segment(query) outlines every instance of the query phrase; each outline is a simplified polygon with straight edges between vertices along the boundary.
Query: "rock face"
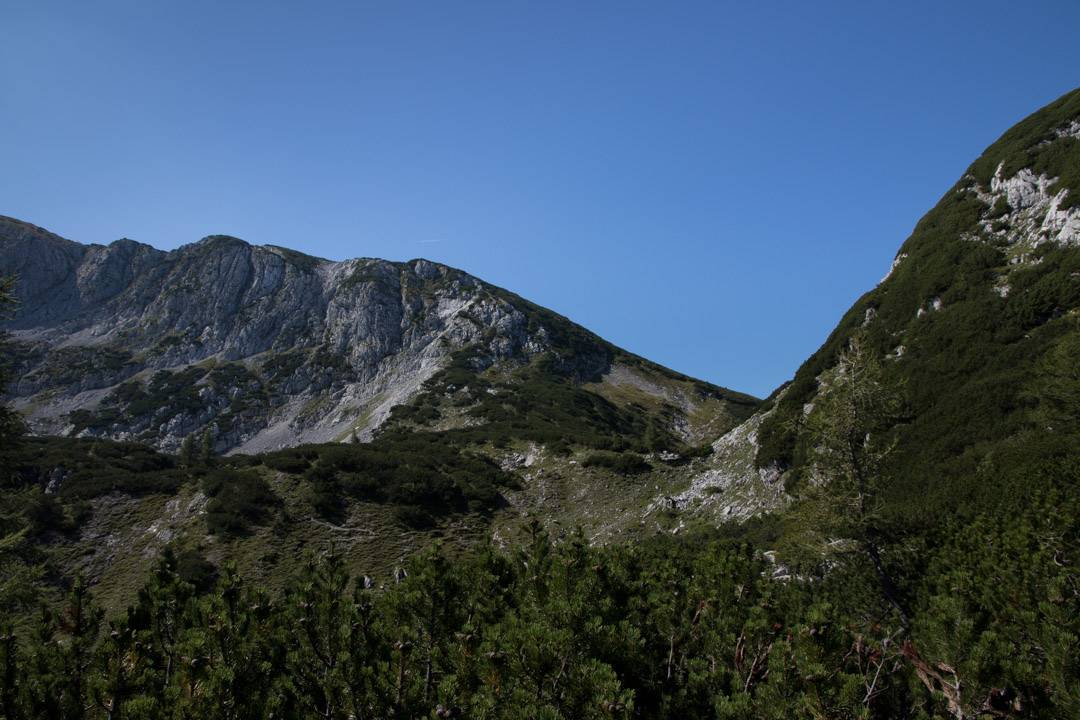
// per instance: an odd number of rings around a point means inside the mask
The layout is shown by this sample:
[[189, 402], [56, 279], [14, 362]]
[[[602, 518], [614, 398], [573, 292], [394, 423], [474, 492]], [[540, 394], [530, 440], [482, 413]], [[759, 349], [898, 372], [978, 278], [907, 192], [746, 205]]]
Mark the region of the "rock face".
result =
[[[4, 324], [16, 343], [17, 381], [8, 389], [12, 403], [24, 412], [35, 432], [142, 440], [172, 451], [191, 433], [207, 434], [214, 450], [251, 452], [308, 442], [368, 438], [393, 408], [411, 397], [454, 351], [472, 346], [476, 362], [489, 364], [555, 350], [549, 338], [552, 328], [535, 314], [535, 306], [455, 269], [424, 260], [398, 263], [366, 258], [335, 263], [277, 247], [252, 245], [232, 237], [212, 236], [168, 253], [127, 239], [104, 246], [79, 244], [12, 218], [0, 218], [0, 275], [17, 274], [18, 313]], [[605, 372], [610, 362], [610, 346], [592, 335], [592, 346], [562, 358], [586, 375]]]
[[757, 433], [762, 421], [768, 417], [768, 411], [760, 411], [723, 435], [712, 444], [712, 455], [707, 459], [705, 468], [691, 476], [689, 487], [678, 493], [658, 497], [646, 508], [645, 517], [659, 511], [672, 510], [682, 514], [710, 516], [723, 521], [740, 521], [764, 512], [777, 510], [790, 501], [780, 481], [780, 472], [776, 467], [758, 468], [753, 464], [757, 447]]
[[1057, 178], [1035, 173], [1030, 168], [1023, 168], [1009, 178], [1003, 175], [1003, 164], [999, 164], [987, 190], [977, 186], [978, 197], [993, 211], [981, 221], [980, 225], [983, 235], [1014, 245], [1020, 244], [1030, 249], [1047, 242], [1063, 245], [1080, 245], [1080, 207], [1065, 208], [1061, 206], [1069, 199], [1069, 190], [1057, 188]]

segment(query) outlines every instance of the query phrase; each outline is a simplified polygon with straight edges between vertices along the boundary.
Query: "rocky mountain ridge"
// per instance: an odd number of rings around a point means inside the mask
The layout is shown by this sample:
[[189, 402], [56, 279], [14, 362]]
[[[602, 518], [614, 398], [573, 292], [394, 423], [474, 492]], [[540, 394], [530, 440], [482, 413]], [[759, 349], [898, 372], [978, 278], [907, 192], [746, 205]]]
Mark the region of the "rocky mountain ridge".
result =
[[[17, 381], [7, 391], [37, 433], [142, 441], [175, 452], [187, 436], [205, 437], [215, 452], [257, 452], [305, 443], [370, 439], [395, 408], [412, 399], [455, 353], [468, 349], [471, 370], [525, 366], [541, 356], [551, 359], [550, 369], [577, 382], [601, 381], [621, 357], [630, 360], [643, 381], [692, 388], [687, 396], [716, 401], [717, 409], [737, 408], [720, 423], [726, 430], [753, 399], [683, 377], [629, 355], [555, 314], [452, 268], [421, 259], [398, 263], [368, 258], [334, 262], [273, 246], [256, 246], [228, 236], [211, 236], [168, 253], [124, 238], [108, 245], [81, 245], [12, 218], [0, 218], [0, 275], [18, 275], [19, 311], [3, 326], [11, 332], [17, 348]], [[688, 420], [698, 401], [691, 401], [670, 413], [671, 430], [689, 436]]]

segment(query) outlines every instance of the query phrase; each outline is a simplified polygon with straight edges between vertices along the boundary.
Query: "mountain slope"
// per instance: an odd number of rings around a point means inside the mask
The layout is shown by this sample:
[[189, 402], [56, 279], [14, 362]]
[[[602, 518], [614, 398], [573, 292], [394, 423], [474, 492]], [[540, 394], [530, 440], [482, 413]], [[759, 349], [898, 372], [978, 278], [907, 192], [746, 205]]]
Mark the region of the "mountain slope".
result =
[[[39, 431], [81, 435], [82, 442], [31, 449], [23, 477], [44, 488], [53, 482], [64, 512], [86, 520], [58, 543], [63, 568], [86, 567], [117, 600], [166, 542], [206, 554], [216, 564], [232, 558], [263, 580], [285, 573], [303, 549], [346, 541], [351, 566], [389, 568], [433, 533], [467, 544], [479, 538], [510, 539], [533, 517], [550, 526], [583, 527], [589, 540], [603, 541], [679, 530], [694, 520], [741, 520], [786, 506], [818, 479], [809, 424], [834, 385], [838, 355], [857, 336], [881, 363], [886, 381], [906, 402], [891, 426], [886, 508], [892, 519], [923, 526], [1028, 502], [1046, 490], [1080, 482], [1080, 174], [1080, 95], [1077, 90], [1031, 116], [990, 147], [916, 227], [884, 280], [854, 304], [822, 347], [765, 403], [686, 378], [620, 350], [555, 314], [453, 269], [426, 262], [327, 261], [217, 236], [167, 254], [125, 240], [106, 247], [77, 245], [17, 221], [4, 221], [0, 272], [20, 272], [22, 309], [9, 325], [19, 345], [21, 369], [12, 395]], [[202, 464], [146, 453], [134, 445], [93, 442], [94, 438], [139, 439], [170, 451], [205, 435], [209, 451], [267, 449], [275, 452]], [[370, 444], [292, 446], [305, 441], [351, 439], [353, 434]]]
[[[453, 363], [457, 385], [485, 373], [500, 377], [504, 394], [518, 395], [518, 414], [529, 414], [541, 397], [516, 392], [522, 372], [551, 392], [560, 388], [574, 398], [568, 410], [582, 421], [556, 438], [572, 444], [584, 437], [642, 437], [652, 427], [657, 447], [700, 441], [744, 419], [756, 407], [753, 398], [686, 378], [626, 353], [558, 315], [452, 268], [423, 260], [398, 263], [368, 259], [332, 262], [273, 246], [253, 246], [232, 237], [212, 236], [169, 253], [125, 239], [106, 246], [80, 245], [16, 220], [0, 217], [0, 275], [16, 274], [21, 304], [15, 317], [5, 324], [17, 343], [19, 380], [7, 390], [36, 433], [138, 440], [175, 452], [186, 437], [206, 435], [214, 452], [254, 452], [314, 442], [370, 439], [395, 408], [419, 396], [434, 402], [424, 383]], [[430, 410], [411, 419], [435, 419]], [[475, 425], [486, 419], [475, 414], [468, 422]], [[640, 392], [622, 392], [630, 384]]]
[[550, 311], [451, 268], [422, 260], [401, 263], [364, 259], [336, 263], [278, 248], [253, 246], [234, 238], [212, 237], [169, 253], [123, 239], [107, 246], [77, 244], [17, 220], [0, 219], [0, 275], [17, 274], [18, 312], [7, 324], [16, 367], [8, 395], [37, 436], [16, 450], [12, 499], [26, 518], [30, 545], [67, 577], [83, 571], [109, 607], [123, 607], [153, 558], [166, 546], [219, 567], [229, 561], [270, 586], [295, 573], [306, 551], [336, 546], [356, 570], [386, 573], [437, 536], [453, 547], [512, 540], [533, 517], [550, 526], [581, 527], [598, 541], [670, 529], [670, 518], [642, 518], [655, 489], [674, 487], [701, 462], [701, 445], [754, 413], [758, 400], [680, 375], [622, 350]]
[[717, 443], [716, 469], [695, 479], [677, 501], [694, 510], [723, 507], [723, 493], [707, 494], [708, 487], [744, 486], [779, 477], [795, 496], [812, 475], [813, 439], [806, 424], [834, 375], [838, 355], [857, 334], [882, 362], [886, 380], [907, 402], [892, 431], [893, 448], [886, 471], [890, 479], [886, 504], [893, 516], [910, 522], [931, 523], [956, 513], [972, 514], [991, 507], [1027, 502], [1033, 493], [1075, 475], [1080, 452], [1080, 197], [1080, 93], [1077, 89], [1020, 122], [984, 152], [918, 225], [899, 251], [887, 278], [857, 301], [822, 346], [748, 424]]

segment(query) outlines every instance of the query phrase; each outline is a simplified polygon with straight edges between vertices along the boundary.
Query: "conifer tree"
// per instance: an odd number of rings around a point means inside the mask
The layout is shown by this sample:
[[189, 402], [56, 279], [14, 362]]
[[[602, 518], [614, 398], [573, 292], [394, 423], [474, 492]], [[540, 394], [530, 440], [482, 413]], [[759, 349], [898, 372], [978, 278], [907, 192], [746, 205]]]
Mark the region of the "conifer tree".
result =
[[151, 690], [165, 702], [171, 702], [176, 699], [170, 697], [173, 678], [181, 661], [179, 649], [187, 605], [193, 598], [194, 588], [179, 577], [175, 552], [167, 546], [147, 584], [140, 590], [131, 616], [136, 626], [141, 646], [149, 653], [158, 676]]
[[185, 467], [191, 467], [195, 462], [195, 448], [194, 433], [188, 433], [182, 442], [179, 455], [180, 463]]
[[885, 380], [882, 365], [863, 335], [857, 333], [839, 356], [833, 372], [827, 379], [805, 421], [814, 478], [791, 517], [798, 542], [809, 545], [819, 556], [858, 553], [870, 562], [885, 600], [895, 609], [904, 625], [908, 618], [900, 590], [886, 566], [882, 551], [887, 536], [885, 519], [882, 513], [882, 495], [887, 483], [886, 462], [894, 446], [888, 434], [901, 415], [902, 401], [900, 393]]
[[98, 666], [91, 692], [92, 701], [99, 714], [110, 720], [122, 720], [128, 716], [129, 706], [138, 700], [142, 676], [148, 669], [148, 660], [144, 655], [129, 617], [108, 622], [104, 640], [98, 652]]
[[213, 458], [213, 442], [209, 427], [203, 429], [201, 436], [200, 459], [204, 464], [209, 464]]
[[24, 693], [21, 699], [31, 717], [62, 717], [77, 720], [85, 717], [89, 701], [89, 689], [94, 672], [95, 646], [103, 612], [92, 601], [87, 583], [80, 575], [75, 580], [59, 613], [43, 605], [19, 677]]
[[291, 622], [296, 629], [287, 658], [293, 683], [298, 693], [302, 708], [320, 717], [329, 718], [344, 717], [347, 713], [349, 690], [346, 677], [351, 606], [348, 590], [349, 578], [337, 557], [331, 556], [322, 561], [310, 557], [301, 577], [291, 591], [287, 600]]
[[83, 717], [86, 705], [88, 683], [94, 648], [103, 613], [90, 597], [88, 584], [81, 575], [76, 577], [59, 620], [59, 630], [65, 638], [63, 663], [65, 716], [73, 719]]
[[293, 699], [291, 675], [286, 670], [285, 655], [297, 628], [275, 616], [280, 610], [264, 592], [250, 588], [243, 581], [231, 563], [222, 569], [215, 591], [199, 602], [194, 613], [188, 615], [188, 627], [181, 648], [181, 664], [175, 680], [181, 695], [190, 698], [191, 716], [213, 720], [254, 720], [265, 717], [305, 717]]

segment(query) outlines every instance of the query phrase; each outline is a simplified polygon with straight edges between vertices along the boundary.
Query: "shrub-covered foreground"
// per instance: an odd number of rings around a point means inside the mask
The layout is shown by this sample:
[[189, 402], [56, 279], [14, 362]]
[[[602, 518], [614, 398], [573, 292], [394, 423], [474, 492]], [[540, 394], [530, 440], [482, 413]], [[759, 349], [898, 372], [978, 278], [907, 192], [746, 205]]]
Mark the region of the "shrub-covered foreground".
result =
[[167, 553], [127, 614], [105, 621], [84, 584], [77, 581], [59, 613], [43, 610], [35, 631], [0, 636], [0, 714], [7, 718], [645, 718], [1072, 717], [1080, 703], [1080, 579], [1076, 546], [1080, 524], [1077, 504], [1052, 493], [1030, 509], [953, 526], [889, 552], [911, 620], [905, 624], [880, 596], [871, 569], [852, 562], [819, 574], [801, 569], [778, 580], [778, 570], [748, 544], [718, 539], [659, 540], [634, 547], [595, 548], [573, 535], [555, 544], [535, 526], [525, 545], [508, 553], [487, 547], [462, 560], [449, 560], [437, 546], [411, 559], [393, 578], [350, 578], [333, 555], [314, 559], [281, 597], [270, 597], [225, 567], [205, 593], [185, 581], [189, 565]]
[[[281, 502], [264, 478], [272, 470], [302, 476], [313, 511], [327, 519], [339, 520], [347, 497], [395, 506], [403, 517], [421, 519], [413, 525], [431, 524], [437, 517], [463, 512], [491, 512], [501, 501], [501, 491], [517, 481], [488, 458], [441, 442], [435, 434], [417, 433], [413, 435], [394, 435], [366, 444], [329, 444], [300, 446], [262, 455], [212, 458], [207, 451], [199, 457], [167, 455], [139, 443], [77, 438], [11, 436], [7, 441], [5, 458], [0, 458], [0, 531], [18, 530], [31, 515], [38, 518], [28, 535], [73, 529], [72, 516], [83, 515], [85, 502], [114, 492], [132, 496], [175, 493], [186, 483], [198, 482], [201, 490], [211, 499], [207, 511], [207, 530], [218, 535], [243, 535], [251, 525], [264, 525], [273, 520]], [[5, 505], [14, 525], [10, 528], [4, 527]], [[53, 481], [55, 486], [46, 494], [41, 491]]]

